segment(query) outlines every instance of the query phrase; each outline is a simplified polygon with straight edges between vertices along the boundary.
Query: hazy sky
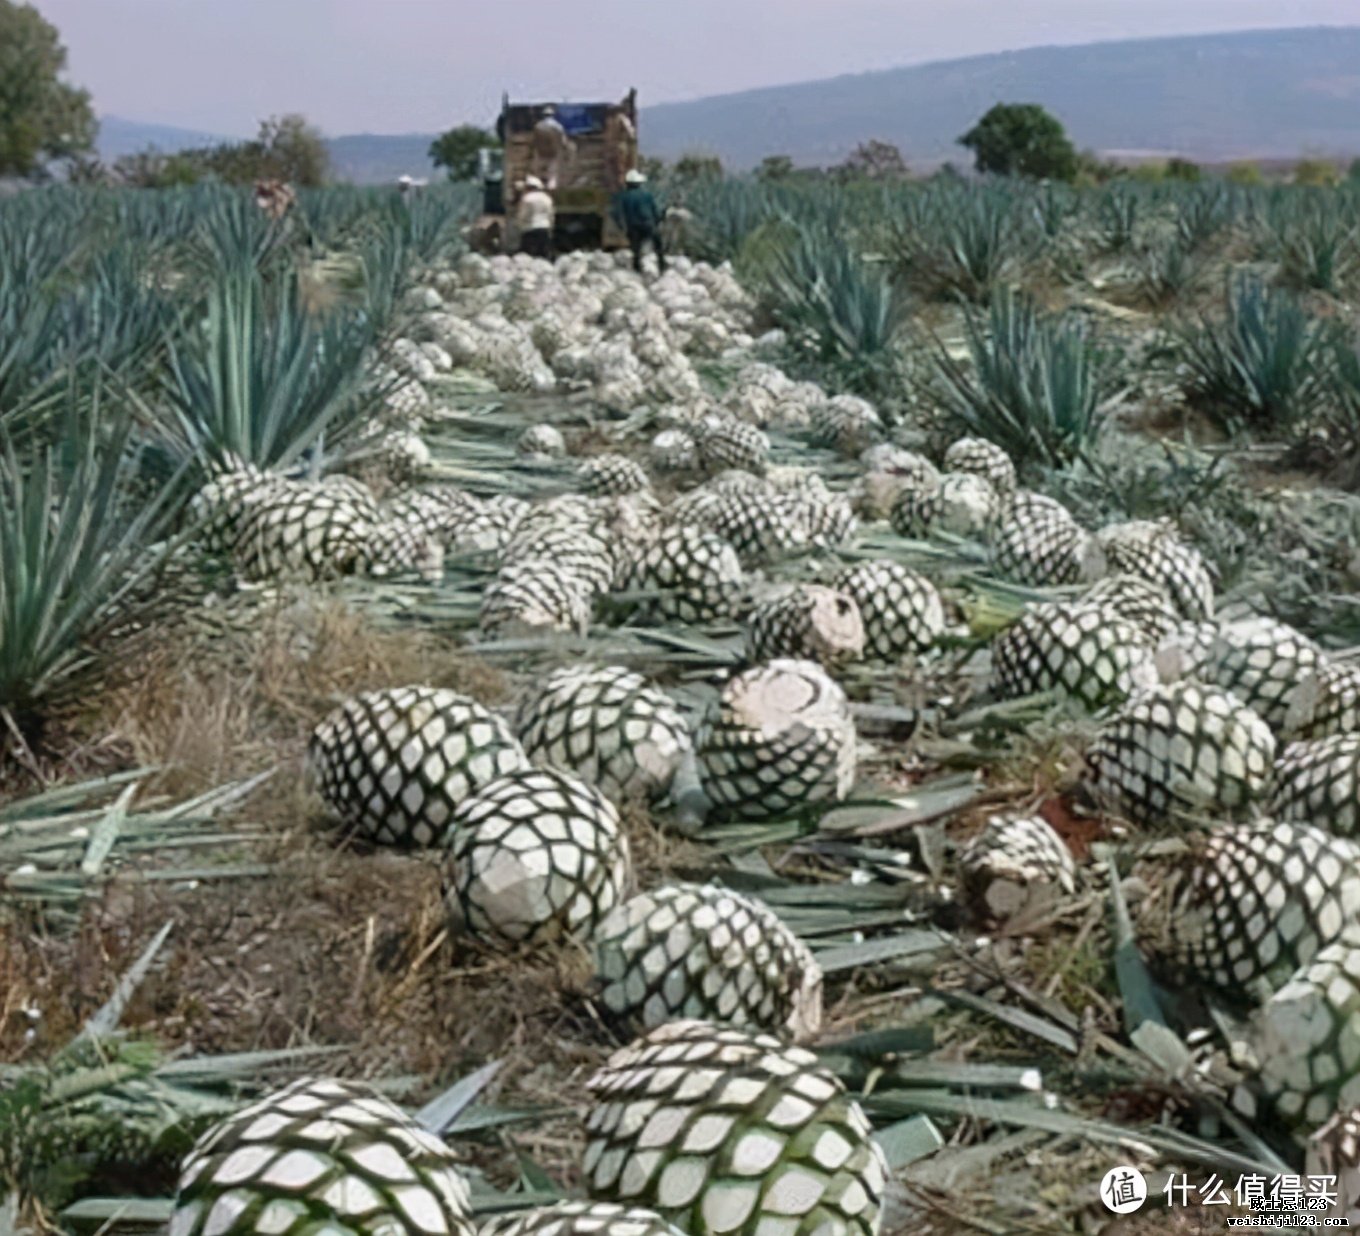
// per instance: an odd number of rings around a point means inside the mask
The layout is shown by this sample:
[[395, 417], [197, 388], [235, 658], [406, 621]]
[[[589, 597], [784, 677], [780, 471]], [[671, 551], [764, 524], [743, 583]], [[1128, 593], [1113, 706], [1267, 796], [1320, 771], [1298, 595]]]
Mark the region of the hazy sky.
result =
[[99, 112], [233, 135], [253, 133], [258, 118], [299, 110], [330, 133], [431, 131], [470, 119], [484, 124], [497, 112], [502, 89], [520, 98], [614, 98], [636, 84], [644, 104], [1032, 45], [1250, 28], [1360, 23], [1358, 0], [921, 0], [35, 0], [38, 8], [57, 25], [69, 50], [71, 78], [93, 91]]

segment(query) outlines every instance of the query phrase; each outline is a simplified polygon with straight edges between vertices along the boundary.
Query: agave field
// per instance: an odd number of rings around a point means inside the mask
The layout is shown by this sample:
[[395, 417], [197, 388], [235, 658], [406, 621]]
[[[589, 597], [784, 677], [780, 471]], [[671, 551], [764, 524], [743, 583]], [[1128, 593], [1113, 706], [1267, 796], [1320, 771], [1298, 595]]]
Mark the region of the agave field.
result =
[[[916, 185], [718, 182], [668, 188], [688, 209], [670, 272], [635, 275], [622, 254], [484, 258], [462, 239], [476, 203], [459, 189], [310, 191], [282, 222], [220, 186], [158, 192], [50, 188], [0, 201], [0, 1231], [770, 1236], [1217, 1230], [1264, 1192], [1283, 1209], [1309, 1180], [1332, 1215], [1360, 1219], [1360, 359], [1360, 198], [1343, 190], [1117, 183], [1090, 190], [937, 180]], [[1101, 1182], [1116, 1167], [1146, 1177], [1144, 1207], [1116, 1215]]]

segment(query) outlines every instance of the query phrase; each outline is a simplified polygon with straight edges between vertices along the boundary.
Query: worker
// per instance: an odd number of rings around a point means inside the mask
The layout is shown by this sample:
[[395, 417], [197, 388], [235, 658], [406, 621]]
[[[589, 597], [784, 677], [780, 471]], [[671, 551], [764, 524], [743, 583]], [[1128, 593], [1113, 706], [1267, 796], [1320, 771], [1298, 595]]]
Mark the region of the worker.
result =
[[254, 187], [254, 198], [256, 206], [273, 222], [278, 222], [285, 218], [296, 204], [296, 194], [291, 186], [282, 181], [266, 179], [257, 181]]
[[555, 192], [558, 187], [562, 163], [574, 149], [561, 122], [557, 119], [556, 110], [552, 105], [548, 105], [532, 131], [532, 146], [534, 171], [545, 183], [549, 192]]
[[618, 104], [610, 104], [606, 110], [604, 138], [607, 186], [611, 193], [624, 188], [626, 173], [635, 167], [637, 159], [636, 130], [624, 108]]
[[552, 260], [552, 238], [555, 221], [555, 205], [552, 197], [545, 189], [542, 181], [537, 175], [530, 175], [525, 180], [525, 190], [518, 204], [518, 222], [521, 238], [521, 251], [534, 257]]
[[660, 227], [664, 215], [650, 190], [646, 188], [646, 175], [634, 168], [625, 175], [625, 189], [614, 197], [612, 211], [614, 219], [625, 231], [632, 251], [634, 269], [640, 274], [642, 270], [642, 253], [644, 245], [650, 242], [656, 253], [659, 272], [665, 274], [666, 262]]

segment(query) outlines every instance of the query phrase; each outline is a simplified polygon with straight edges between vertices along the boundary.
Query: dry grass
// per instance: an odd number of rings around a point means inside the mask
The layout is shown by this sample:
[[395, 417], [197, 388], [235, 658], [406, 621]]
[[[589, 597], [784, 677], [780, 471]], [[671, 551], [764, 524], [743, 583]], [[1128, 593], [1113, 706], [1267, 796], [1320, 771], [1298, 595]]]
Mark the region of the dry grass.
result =
[[89, 723], [124, 743], [136, 761], [167, 768], [155, 788], [174, 794], [191, 794], [301, 757], [312, 728], [338, 701], [355, 692], [416, 683], [459, 690], [490, 706], [502, 702], [509, 688], [503, 675], [462, 655], [453, 643], [424, 632], [377, 631], [345, 606], [284, 598], [272, 603], [242, 598], [228, 614], [226, 623], [207, 644], [197, 633], [161, 645], [129, 680], [108, 697], [101, 714]]

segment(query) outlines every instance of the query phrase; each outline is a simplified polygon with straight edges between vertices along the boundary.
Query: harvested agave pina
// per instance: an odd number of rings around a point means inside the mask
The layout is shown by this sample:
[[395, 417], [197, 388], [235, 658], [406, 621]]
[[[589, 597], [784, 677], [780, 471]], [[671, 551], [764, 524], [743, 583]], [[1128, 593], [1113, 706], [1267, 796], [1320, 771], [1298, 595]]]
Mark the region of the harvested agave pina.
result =
[[841, 395], [816, 405], [811, 411], [811, 440], [814, 444], [834, 449], [848, 456], [854, 456], [876, 443], [883, 435], [883, 424], [878, 412], [867, 400], [853, 395]]
[[1083, 603], [1102, 605], [1138, 627], [1149, 641], [1158, 647], [1175, 634], [1182, 621], [1180, 614], [1162, 586], [1140, 576], [1127, 574], [1112, 574], [1094, 583], [1082, 596]]
[[954, 473], [971, 473], [988, 481], [1000, 499], [1006, 502], [1017, 489], [1017, 478], [1014, 463], [1004, 449], [987, 440], [973, 437], [965, 437], [957, 440], [947, 448], [942, 461], [944, 471]]
[[1260, 1069], [1256, 1082], [1262, 1095], [1283, 1121], [1315, 1130], [1339, 1112], [1350, 1112], [1360, 1103], [1360, 932], [1354, 928], [1320, 951], [1266, 1002], [1254, 1020], [1251, 1047]]
[[714, 414], [706, 418], [693, 429], [699, 464], [709, 472], [719, 472], [725, 469], [740, 469], [758, 474], [764, 470], [769, 456], [770, 444], [768, 437], [756, 426], [722, 414]]
[[1166, 823], [1178, 813], [1206, 812], [1222, 816], [1239, 815], [1267, 794], [1275, 760], [1276, 740], [1266, 723], [1227, 691], [1188, 679], [1138, 693], [1101, 726], [1087, 752], [1091, 788], [1111, 807], [1137, 824]]
[[1303, 678], [1287, 696], [1283, 731], [1288, 737], [1298, 739], [1313, 739], [1360, 731], [1360, 664], [1326, 660]]
[[1324, 664], [1325, 656], [1314, 642], [1293, 628], [1264, 616], [1221, 625], [1198, 672], [1200, 677], [1230, 691], [1244, 704], [1259, 714], [1273, 730], [1282, 730], [1289, 718], [1291, 701], [1298, 684]]
[[1284, 751], [1275, 767], [1275, 784], [1269, 807], [1270, 815], [1283, 821], [1315, 824], [1341, 836], [1356, 836], [1360, 831], [1360, 732], [1291, 744]]
[[1360, 845], [1310, 826], [1263, 821], [1251, 824], [1225, 824], [1189, 836], [1179, 853], [1144, 857], [1136, 870], [1151, 893], [1140, 910], [1138, 929], [1141, 945], [1174, 973], [1214, 985], [1222, 994], [1237, 1000], [1251, 999], [1258, 988], [1275, 989], [1360, 923]]
[[685, 1236], [655, 1212], [641, 1208], [608, 1203], [572, 1200], [494, 1217], [480, 1229], [479, 1236]]
[[678, 1021], [662, 1026], [613, 1055], [588, 1084], [596, 1101], [586, 1117], [585, 1185], [593, 1196], [653, 1209], [685, 1231], [746, 1236], [785, 1232], [793, 1236], [876, 1236], [889, 1169], [863, 1112], [813, 1054], [766, 1035], [754, 1035], [700, 1021]]
[[1009, 512], [992, 531], [990, 545], [993, 568], [1003, 577], [1017, 582], [1039, 586], [1069, 585], [1100, 578], [1106, 571], [1106, 559], [1096, 539], [1079, 526], [1067, 510], [1051, 500], [1039, 502], [1018, 494]]
[[686, 525], [664, 530], [657, 539], [630, 562], [623, 575], [626, 589], [654, 593], [647, 606], [660, 618], [695, 623], [730, 617], [746, 584], [743, 569], [734, 548], [718, 535]]
[[633, 459], [619, 454], [603, 454], [584, 460], [578, 467], [578, 477], [585, 492], [602, 495], [623, 495], [649, 490], [650, 482], [645, 469]]
[[919, 654], [931, 648], [946, 630], [945, 613], [940, 593], [929, 580], [887, 559], [867, 561], [846, 569], [833, 580], [833, 588], [854, 600], [859, 610], [864, 631], [865, 656], [895, 661], [908, 654]]
[[1180, 540], [1171, 524], [1161, 522], [1136, 521], [1106, 527], [1097, 535], [1112, 570], [1139, 576], [1163, 588], [1184, 619], [1197, 622], [1212, 619], [1214, 611], [1214, 586], [1212, 574], [1198, 550]]
[[1082, 603], [1053, 602], [1031, 605], [993, 641], [993, 672], [999, 693], [1006, 699], [1053, 690], [1092, 709], [1119, 703], [1136, 692], [1156, 684], [1157, 672], [1151, 646], [1138, 627], [1106, 607]]
[[616, 803], [632, 797], [659, 798], [668, 791], [678, 771], [694, 751], [689, 728], [672, 700], [640, 675], [623, 667], [577, 667], [555, 670], [525, 702], [518, 715], [517, 728], [529, 760], [573, 774], [595, 786]]
[[449, 690], [414, 686], [359, 694], [347, 700], [315, 728], [308, 747], [309, 769], [324, 799], [342, 820], [374, 843], [430, 847], [442, 836], [456, 807], [466, 796], [504, 774], [528, 768], [531, 764], [505, 721], [469, 698]]
[[735, 1027], [778, 1032], [798, 1041], [818, 1033], [822, 1015], [822, 972], [808, 948], [765, 903], [715, 885], [679, 884], [639, 894], [614, 909], [594, 937], [595, 966], [601, 985], [601, 1001], [611, 1012], [651, 1030], [673, 1020], [700, 1019]]
[[976, 908], [984, 920], [1000, 922], [1052, 908], [1075, 890], [1076, 868], [1069, 848], [1047, 822], [1040, 816], [994, 816], [960, 853], [959, 860], [967, 902]]
[[453, 922], [479, 937], [504, 944], [589, 936], [624, 895], [631, 876], [628, 845], [615, 807], [594, 788], [570, 775], [544, 769], [531, 769], [504, 776], [463, 801], [447, 830], [444, 872], [445, 903]]
[[590, 626], [593, 586], [572, 569], [548, 558], [525, 558], [504, 565], [484, 590], [479, 617], [482, 633], [495, 637], [510, 637], [558, 630], [583, 635]]
[[777, 659], [731, 678], [695, 738], [704, 790], [715, 805], [750, 818], [767, 818], [796, 813], [815, 803], [845, 799], [854, 784], [857, 764], [856, 733], [845, 694], [817, 663], [801, 660]]
[[780, 657], [813, 660], [831, 668], [858, 659], [863, 655], [865, 634], [859, 609], [854, 599], [834, 589], [812, 584], [779, 585], [753, 606], [747, 620], [746, 640], [751, 661], [762, 661]]
[[904, 536], [921, 537], [940, 532], [975, 538], [982, 536], [1000, 513], [1001, 501], [989, 482], [977, 474], [964, 472], [943, 474], [938, 479], [904, 487], [892, 509], [890, 520], [895, 531]]
[[382, 1097], [351, 1082], [306, 1077], [231, 1116], [208, 1131], [190, 1151], [182, 1167], [168, 1236], [320, 1236], [474, 1236], [468, 1188], [447, 1146]]
[[517, 439], [516, 448], [519, 454], [531, 458], [552, 459], [561, 458], [567, 454], [567, 447], [562, 433], [555, 426], [541, 423], [527, 427]]

